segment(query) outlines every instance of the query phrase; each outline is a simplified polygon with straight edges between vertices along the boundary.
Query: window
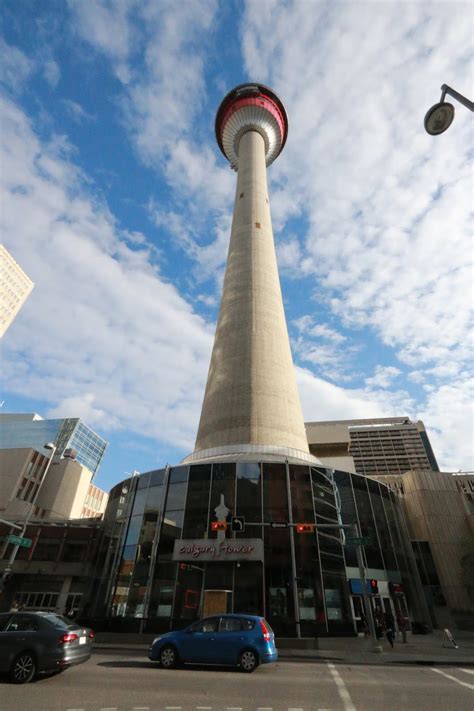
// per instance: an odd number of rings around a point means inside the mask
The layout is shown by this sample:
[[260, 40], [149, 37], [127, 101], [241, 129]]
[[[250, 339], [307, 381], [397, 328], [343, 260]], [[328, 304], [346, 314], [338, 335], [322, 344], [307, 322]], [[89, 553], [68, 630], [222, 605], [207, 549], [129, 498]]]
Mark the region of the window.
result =
[[0, 616], [0, 632], [5, 631], [5, 630], [10, 619], [10, 614], [3, 614], [1, 615]]
[[241, 620], [238, 618], [221, 618], [220, 623], [219, 632], [228, 632], [241, 631]]
[[[241, 621], [242, 626], [242, 630], [247, 631], [251, 630], [253, 629], [255, 625], [255, 621], [247, 618], [242, 618]], [[270, 631], [270, 626], [266, 623], [265, 623], [269, 631]]]
[[219, 618], [210, 618], [201, 621], [192, 626], [191, 630], [194, 632], [212, 633], [217, 631], [218, 627]]
[[37, 620], [29, 616], [16, 614], [12, 617], [5, 631], [37, 631], [39, 628]]

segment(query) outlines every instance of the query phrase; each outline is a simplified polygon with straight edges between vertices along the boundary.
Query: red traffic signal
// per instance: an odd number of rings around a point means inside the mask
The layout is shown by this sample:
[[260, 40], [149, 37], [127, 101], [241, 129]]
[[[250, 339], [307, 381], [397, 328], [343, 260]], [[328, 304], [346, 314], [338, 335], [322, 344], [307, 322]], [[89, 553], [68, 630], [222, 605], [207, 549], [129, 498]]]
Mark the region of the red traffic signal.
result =
[[378, 580], [374, 579], [370, 579], [369, 584], [370, 588], [370, 592], [373, 594], [378, 594]]
[[219, 531], [226, 530], [228, 525], [227, 522], [223, 521], [217, 521], [215, 522], [211, 522], [211, 530], [215, 531]]
[[315, 524], [307, 523], [298, 523], [300, 524], [296, 524], [296, 532], [299, 533], [313, 533], [315, 529]]

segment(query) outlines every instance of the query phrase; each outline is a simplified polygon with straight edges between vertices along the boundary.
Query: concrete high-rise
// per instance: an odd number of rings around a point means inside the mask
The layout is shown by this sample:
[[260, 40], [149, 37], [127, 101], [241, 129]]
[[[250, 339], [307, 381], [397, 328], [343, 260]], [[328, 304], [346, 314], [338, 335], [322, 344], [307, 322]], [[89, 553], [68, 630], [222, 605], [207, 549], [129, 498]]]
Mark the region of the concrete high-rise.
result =
[[4, 246], [0, 244], [0, 337], [2, 337], [10, 325], [25, 302], [34, 287], [34, 283], [27, 275]]
[[309, 422], [305, 424], [310, 451], [322, 461], [325, 465], [370, 476], [401, 474], [409, 470], [425, 470], [440, 471], [426, 430], [422, 421], [413, 422], [407, 417], [399, 417], [345, 420], [316, 422]]
[[215, 128], [218, 145], [238, 175], [229, 250], [221, 304], [207, 383], [194, 453], [184, 461], [232, 458], [257, 455], [317, 462], [309, 451], [298, 393], [284, 311], [272, 230], [266, 170], [282, 151], [287, 137], [288, 123], [285, 108], [274, 92], [260, 84], [244, 84], [235, 88], [224, 98], [217, 112]]

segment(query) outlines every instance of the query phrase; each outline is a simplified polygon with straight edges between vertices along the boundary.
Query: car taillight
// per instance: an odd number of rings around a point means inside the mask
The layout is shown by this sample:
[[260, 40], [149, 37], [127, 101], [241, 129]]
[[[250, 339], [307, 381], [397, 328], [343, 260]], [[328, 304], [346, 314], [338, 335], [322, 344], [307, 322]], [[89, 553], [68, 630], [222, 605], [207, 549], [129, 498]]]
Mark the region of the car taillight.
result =
[[65, 633], [65, 634], [61, 636], [58, 640], [60, 644], [68, 643], [78, 639], [78, 635], [74, 633]]
[[264, 622], [261, 620], [259, 621], [264, 640], [266, 641], [270, 641], [271, 637], [270, 633]]
[[88, 636], [90, 639], [94, 639], [95, 635], [95, 633], [91, 630], [88, 635]]

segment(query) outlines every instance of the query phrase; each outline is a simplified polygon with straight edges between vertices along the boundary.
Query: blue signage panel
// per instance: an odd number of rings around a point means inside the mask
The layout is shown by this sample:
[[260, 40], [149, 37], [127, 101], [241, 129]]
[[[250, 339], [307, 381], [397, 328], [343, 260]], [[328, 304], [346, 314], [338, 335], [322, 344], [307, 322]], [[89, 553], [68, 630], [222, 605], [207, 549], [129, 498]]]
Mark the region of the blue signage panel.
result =
[[[350, 590], [352, 594], [362, 594], [362, 584], [360, 579], [349, 579]], [[370, 580], [366, 580], [367, 592], [373, 594], [374, 590], [373, 590], [371, 585]]]

